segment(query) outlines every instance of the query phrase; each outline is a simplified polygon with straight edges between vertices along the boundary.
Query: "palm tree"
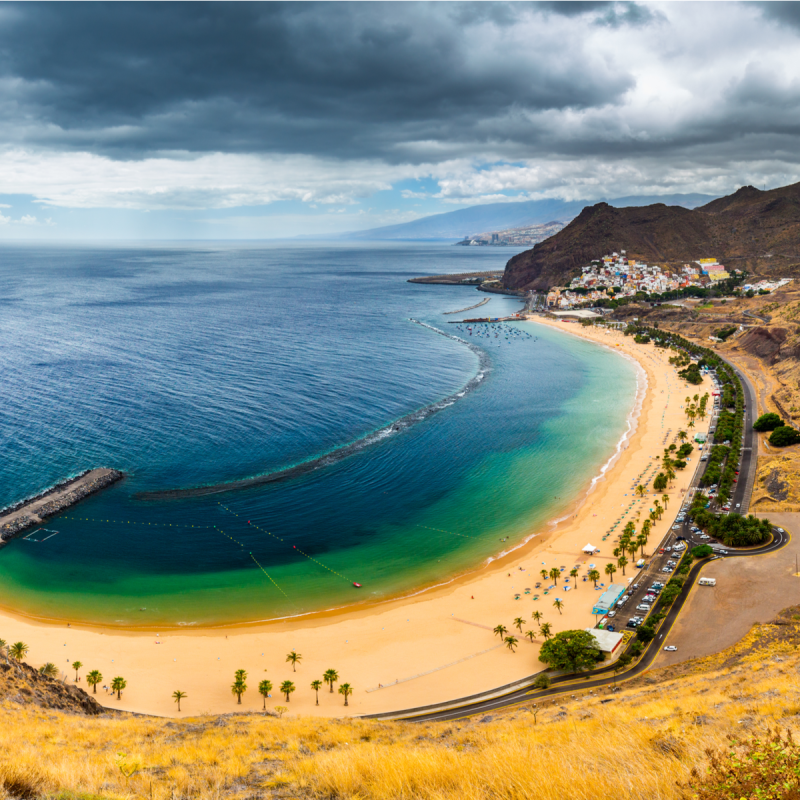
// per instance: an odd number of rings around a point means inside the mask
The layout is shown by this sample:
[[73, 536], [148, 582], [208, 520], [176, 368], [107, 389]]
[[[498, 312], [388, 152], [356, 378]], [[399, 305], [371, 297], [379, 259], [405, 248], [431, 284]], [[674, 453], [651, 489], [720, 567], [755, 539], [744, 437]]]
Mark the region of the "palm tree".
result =
[[179, 714], [181, 710], [180, 705], [181, 700], [188, 696], [182, 691], [177, 690], [173, 692], [172, 696], [178, 707]]
[[671, 483], [675, 480], [676, 474], [671, 465], [667, 470], [666, 473], [668, 481]]
[[601, 577], [600, 572], [596, 569], [591, 569], [588, 574], [588, 578], [592, 581], [596, 589], [597, 582]]
[[613, 563], [608, 563], [605, 568], [605, 573], [609, 576], [609, 580], [613, 580], [613, 576], [616, 571], [616, 568]]
[[532, 613], [532, 620], [539, 624], [543, 616], [542, 612], [541, 612], [537, 610]]
[[333, 684], [338, 681], [339, 677], [338, 672], [334, 669], [328, 669], [323, 676], [323, 681], [330, 685], [330, 693], [333, 693]]
[[548, 576], [548, 573], [546, 569], [542, 569], [540, 572], [541, 575], [544, 580], [547, 580]]
[[58, 670], [56, 666], [52, 662], [48, 662], [40, 667], [39, 672], [44, 675], [51, 678], [55, 678], [58, 674]]
[[245, 681], [247, 677], [247, 671], [243, 669], [240, 669], [235, 672], [235, 680], [240, 681]]
[[338, 690], [340, 694], [344, 695], [344, 705], [348, 707], [348, 696], [353, 693], [353, 689], [349, 683], [343, 683]]
[[641, 553], [640, 557], [644, 558], [644, 548], [647, 543], [647, 537], [643, 532], [636, 538], [636, 547], [641, 549]]
[[231, 687], [231, 691], [237, 698], [237, 704], [241, 704], [241, 698], [244, 693], [248, 687], [243, 679], [236, 679]]
[[316, 705], [319, 705], [319, 696], [318, 698], [319, 690], [322, 685], [322, 681], [317, 679], [311, 682], [311, 688], [315, 691], [316, 695]]
[[552, 628], [550, 623], [546, 622], [541, 625], [540, 630], [546, 641], [550, 638]]
[[286, 657], [286, 662], [292, 663], [293, 667], [293, 671], [297, 672], [296, 671], [296, 664], [302, 659], [302, 655], [298, 654], [293, 649]]
[[534, 632], [529, 630], [525, 634], [530, 640], [533, 644], [534, 639], [536, 635]]
[[616, 548], [612, 551], [615, 558], [620, 558], [623, 554], [624, 551], [623, 548], [618, 546], [617, 548]]
[[685, 431], [681, 430], [680, 430], [677, 435], [678, 439], [682, 442], [683, 442], [687, 439], [687, 435]]
[[579, 570], [576, 568], [574, 568], [570, 570], [570, 575], [573, 579], [574, 585], [575, 583], [575, 588], [577, 588], [577, 578], [579, 574]]
[[28, 645], [20, 641], [12, 645], [10, 649], [10, 654], [17, 662], [21, 662], [27, 654], [29, 650]]
[[561, 609], [562, 609], [564, 605], [563, 601], [558, 598], [556, 598], [553, 603], [553, 606], [558, 610], [560, 615], [562, 614]]
[[668, 507], [669, 497], [666, 493], [661, 498], [664, 505], [665, 509]]
[[514, 648], [518, 646], [518, 641], [514, 636], [509, 636], [504, 639], [505, 645], [506, 643], [507, 648], [513, 652], [515, 652]]
[[625, 574], [625, 566], [629, 563], [627, 558], [623, 556], [617, 560], [617, 565], [621, 568], [623, 577]]
[[560, 570], [554, 566], [549, 572], [549, 576], [554, 582], [557, 585], [558, 578], [560, 577]]
[[290, 694], [294, 692], [296, 688], [293, 682], [287, 680], [282, 683], [280, 689], [281, 693], [285, 695], [287, 703], [290, 701]]
[[96, 686], [102, 682], [103, 678], [101, 673], [97, 670], [92, 670], [87, 674], [86, 679], [87, 683], [93, 687], [93, 693], [97, 694], [96, 693]]
[[640, 497], [642, 497], [646, 491], [646, 487], [640, 484], [636, 486], [636, 494]]
[[501, 623], [493, 629], [493, 633], [497, 635], [502, 639], [508, 631]]
[[121, 691], [126, 688], [127, 684], [125, 678], [118, 676], [112, 679], [111, 685], [112, 691], [117, 692], [118, 700], [121, 698]]
[[258, 692], [262, 695], [263, 699], [263, 709], [266, 710], [266, 700], [273, 687], [271, 681], [267, 680], [262, 680], [258, 686]]
[[83, 667], [83, 663], [79, 661], [74, 661], [71, 666], [76, 672], [75, 682], [78, 682], [78, 671]]
[[518, 629], [521, 634], [522, 631], [522, 627], [524, 623], [525, 625], [525, 620], [519, 617], [514, 619], [514, 624]]

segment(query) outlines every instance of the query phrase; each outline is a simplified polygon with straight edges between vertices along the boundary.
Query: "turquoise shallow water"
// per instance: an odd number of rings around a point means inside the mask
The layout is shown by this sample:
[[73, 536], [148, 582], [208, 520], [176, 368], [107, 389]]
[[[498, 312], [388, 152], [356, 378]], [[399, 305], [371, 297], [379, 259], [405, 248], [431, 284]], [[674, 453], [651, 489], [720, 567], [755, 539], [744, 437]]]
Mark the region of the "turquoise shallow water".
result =
[[[562, 511], [613, 453], [635, 398], [635, 367], [613, 352], [542, 326], [516, 324], [533, 336], [468, 337], [487, 354], [489, 370], [478, 386], [435, 414], [395, 432], [386, 426], [456, 394], [474, 378], [481, 360], [468, 347], [408, 321], [411, 317], [453, 333], [444, 313], [482, 300], [474, 289], [407, 284], [413, 275], [499, 268], [512, 253], [505, 248], [461, 248], [442, 245], [179, 245], [144, 247], [3, 248], [0, 255], [2, 357], [0, 503], [12, 502], [81, 469], [102, 464], [119, 467], [130, 477], [47, 524], [56, 535], [37, 534], [0, 550], [3, 604], [33, 614], [124, 625], [203, 625], [297, 614], [404, 593], [472, 568]], [[203, 497], [150, 501], [136, 499], [143, 492], [226, 482], [279, 470], [377, 432], [384, 433], [343, 460], [291, 480]], [[520, 307], [512, 298], [495, 297], [476, 313], [499, 315]]]

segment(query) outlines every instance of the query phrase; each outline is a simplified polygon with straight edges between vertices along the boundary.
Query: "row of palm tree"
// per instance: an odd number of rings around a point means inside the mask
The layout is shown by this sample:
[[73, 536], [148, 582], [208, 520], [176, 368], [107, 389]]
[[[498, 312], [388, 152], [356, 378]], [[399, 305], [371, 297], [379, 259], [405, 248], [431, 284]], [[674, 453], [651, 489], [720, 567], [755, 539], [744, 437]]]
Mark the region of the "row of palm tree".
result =
[[[339, 673], [334, 669], [329, 669], [324, 674], [322, 680], [315, 679], [311, 683], [311, 688], [316, 694], [316, 705], [319, 705], [319, 690], [322, 686], [323, 682], [330, 685], [330, 693], [334, 691], [334, 685], [339, 679]], [[242, 695], [246, 692], [248, 687], [246, 682], [247, 676], [246, 670], [240, 669], [235, 672], [235, 678], [231, 688], [232, 693], [237, 697], [237, 703], [241, 704]], [[263, 697], [264, 709], [266, 709], [266, 700], [273, 688], [272, 682], [266, 679], [259, 682], [258, 691]], [[290, 702], [290, 696], [297, 688], [292, 681], [286, 680], [281, 683], [279, 690], [286, 698], [286, 702]], [[344, 705], [349, 706], [348, 699], [355, 689], [348, 683], [342, 683], [337, 691], [344, 696]], [[181, 693], [172, 693], [180, 709], [179, 701], [187, 695], [176, 696]], [[302, 657], [292, 659], [293, 666]], [[292, 655], [298, 656], [292, 651]]]
[[[5, 657], [7, 664], [9, 656], [20, 664], [29, 652], [29, 646], [21, 640], [9, 646], [5, 640], [0, 638], [0, 651]], [[92, 670], [86, 676], [86, 682], [94, 688], [92, 692], [96, 694], [96, 686], [102, 682], [104, 676], [97, 670]], [[120, 675], [111, 680], [110, 688], [117, 693], [117, 698], [121, 699], [121, 691], [125, 689], [127, 685], [126, 680]], [[39, 668], [39, 672], [47, 677], [54, 678], [58, 676], [58, 669], [53, 662], [47, 662]], [[70, 665], [76, 671], [75, 681], [79, 681], [79, 671], [84, 665], [79, 659]]]
[[[540, 634], [547, 640], [552, 636], [552, 627], [550, 623], [546, 622], [542, 623], [543, 613], [537, 610], [532, 613], [532, 620], [539, 625], [539, 633], [532, 630], [525, 631], [524, 636], [529, 638], [531, 642]], [[509, 631], [504, 625], [500, 624], [493, 629], [493, 633], [499, 636], [508, 649], [514, 652], [518, 644], [518, 639], [512, 635], [508, 636]], [[514, 621], [514, 625], [518, 630], [522, 635], [522, 627], [526, 624], [526, 620], [518, 616]], [[560, 614], [564, 603], [558, 599], [553, 603], [558, 609]]]

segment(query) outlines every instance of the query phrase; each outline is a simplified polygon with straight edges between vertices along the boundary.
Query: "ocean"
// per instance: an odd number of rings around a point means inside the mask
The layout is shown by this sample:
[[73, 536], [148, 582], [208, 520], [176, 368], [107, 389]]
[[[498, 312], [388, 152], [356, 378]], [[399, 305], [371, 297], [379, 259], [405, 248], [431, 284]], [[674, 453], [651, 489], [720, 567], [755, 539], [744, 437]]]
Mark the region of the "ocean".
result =
[[[635, 367], [615, 352], [535, 323], [512, 323], [495, 332], [448, 323], [463, 317], [444, 314], [491, 298], [488, 304], [465, 315], [500, 316], [521, 308], [519, 299], [480, 293], [473, 288], [409, 284], [408, 277], [499, 269], [515, 251], [509, 248], [467, 248], [435, 243], [290, 243], [282, 242], [40, 246], [3, 244], [0, 248], [0, 443], [0, 506], [7, 505], [87, 468], [106, 465], [126, 471], [126, 480], [85, 501], [0, 550], [1, 605], [30, 615], [125, 626], [203, 626], [297, 615], [390, 597], [447, 580], [518, 544], [567, 508], [615, 451], [635, 401]], [[301, 464], [311, 464], [276, 481], [246, 483]], [[210, 494], [172, 491], [214, 486]]]

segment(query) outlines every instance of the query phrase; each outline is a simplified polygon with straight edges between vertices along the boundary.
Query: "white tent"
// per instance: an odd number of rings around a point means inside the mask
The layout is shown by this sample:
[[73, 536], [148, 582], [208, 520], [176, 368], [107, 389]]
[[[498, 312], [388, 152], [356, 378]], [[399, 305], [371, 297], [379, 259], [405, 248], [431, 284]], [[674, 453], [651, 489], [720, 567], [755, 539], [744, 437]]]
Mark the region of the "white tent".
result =
[[582, 552], [592, 554], [596, 551], [596, 547], [590, 544], [588, 544], [583, 548]]

